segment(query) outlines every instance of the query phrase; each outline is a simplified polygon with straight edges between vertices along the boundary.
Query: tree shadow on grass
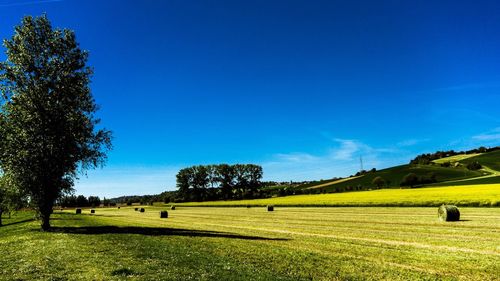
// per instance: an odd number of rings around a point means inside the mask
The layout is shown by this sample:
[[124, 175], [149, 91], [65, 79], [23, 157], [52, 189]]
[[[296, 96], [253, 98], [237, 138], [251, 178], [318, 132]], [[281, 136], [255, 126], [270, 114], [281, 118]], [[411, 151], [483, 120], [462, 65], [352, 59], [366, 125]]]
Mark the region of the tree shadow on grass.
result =
[[52, 227], [50, 231], [57, 233], [63, 233], [91, 235], [96, 234], [136, 234], [152, 236], [178, 236], [201, 237], [227, 238], [249, 240], [261, 240], [284, 241], [290, 240], [287, 238], [273, 238], [257, 236], [251, 236], [225, 232], [183, 229], [175, 228], [164, 228], [142, 227], [128, 227], [106, 226], [90, 226], [88, 227]]
[[36, 219], [32, 218], [28, 218], [30, 219], [26, 219], [22, 220], [9, 223], [3, 223], [2, 226], [6, 226], [19, 224], [33, 221]]

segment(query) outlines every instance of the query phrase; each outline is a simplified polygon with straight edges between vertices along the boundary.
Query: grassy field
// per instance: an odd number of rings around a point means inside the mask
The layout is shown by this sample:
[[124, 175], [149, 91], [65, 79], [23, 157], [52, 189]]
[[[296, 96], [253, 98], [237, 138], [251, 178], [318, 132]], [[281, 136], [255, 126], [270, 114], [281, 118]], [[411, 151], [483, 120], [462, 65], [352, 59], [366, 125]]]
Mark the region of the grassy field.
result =
[[466, 164], [476, 161], [494, 170], [499, 171], [500, 171], [500, 150], [492, 152], [481, 154], [477, 156], [461, 160], [460, 162]]
[[471, 154], [461, 154], [443, 158], [437, 159], [433, 161], [432, 162], [440, 164], [447, 162], [459, 162], [463, 160], [481, 155], [480, 153], [475, 153]]
[[438, 206], [444, 203], [449, 204], [455, 204], [459, 206], [498, 206], [500, 202], [500, 184], [490, 184], [472, 185], [464, 185], [429, 188], [397, 189], [384, 189], [369, 191], [364, 191], [310, 195], [298, 195], [263, 199], [205, 202], [192, 202], [179, 204], [186, 206], [244, 206], [248, 205], [259, 206], [263, 206], [269, 204], [287, 206]]
[[[329, 184], [322, 184], [321, 189], [330, 192], [337, 190], [340, 188], [345, 188], [351, 186], [376, 187], [372, 184], [373, 178], [380, 176], [386, 181], [388, 186], [391, 187], [399, 188], [400, 181], [409, 173], [414, 173], [419, 176], [427, 176], [432, 173], [435, 174], [438, 182], [458, 180], [469, 178], [478, 177], [484, 174], [480, 171], [471, 171], [463, 167], [443, 167], [436, 165], [399, 165], [401, 166], [392, 167], [374, 172], [370, 172], [360, 177], [342, 181], [333, 181]], [[313, 186], [309, 188], [315, 188]]]
[[461, 208], [462, 221], [452, 223], [438, 222], [436, 208], [278, 208], [273, 212], [266, 212], [264, 208], [179, 208], [169, 212], [169, 219], [159, 219], [160, 207], [146, 206], [146, 213], [135, 212], [132, 208], [112, 209], [98, 209], [94, 216], [86, 209], [83, 215], [75, 215], [70, 212], [55, 212], [52, 232], [40, 232], [38, 223], [30, 220], [32, 213], [20, 213], [0, 228], [0, 265], [0, 279], [7, 280], [266, 280], [497, 280], [500, 269], [500, 208]]

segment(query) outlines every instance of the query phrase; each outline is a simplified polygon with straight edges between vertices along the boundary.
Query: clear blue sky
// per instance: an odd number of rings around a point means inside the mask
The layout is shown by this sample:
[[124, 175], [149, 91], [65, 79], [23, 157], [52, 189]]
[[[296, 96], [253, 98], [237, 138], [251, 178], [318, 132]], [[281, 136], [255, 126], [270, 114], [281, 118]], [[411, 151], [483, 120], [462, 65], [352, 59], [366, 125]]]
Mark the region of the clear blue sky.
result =
[[224, 163], [255, 163], [263, 165], [266, 180], [288, 180], [321, 179], [349, 175], [359, 170], [359, 156], [363, 157], [365, 168], [382, 168], [406, 162], [418, 153], [447, 149], [466, 149], [484, 145], [500, 145], [500, 4], [496, 1], [202, 1], [189, 0], [169, 1], [130, 1], [66, 0], [60, 1], [0, 0], [0, 38], [10, 37], [23, 15], [39, 15], [46, 12], [54, 26], [73, 29], [82, 48], [90, 51], [90, 64], [95, 70], [92, 85], [93, 94], [101, 108], [99, 114], [105, 126], [114, 132], [114, 147], [105, 168], [87, 173], [76, 185], [76, 193], [111, 197], [128, 194], [150, 194], [174, 189], [176, 171], [182, 167], [195, 164]]

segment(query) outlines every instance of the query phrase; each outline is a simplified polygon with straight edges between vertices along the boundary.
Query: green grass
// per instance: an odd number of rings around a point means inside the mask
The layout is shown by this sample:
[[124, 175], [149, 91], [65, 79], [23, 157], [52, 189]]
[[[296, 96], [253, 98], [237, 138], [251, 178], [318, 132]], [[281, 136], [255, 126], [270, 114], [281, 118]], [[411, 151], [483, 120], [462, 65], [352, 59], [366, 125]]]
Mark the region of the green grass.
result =
[[486, 184], [484, 185], [470, 185], [424, 188], [402, 189], [384, 189], [369, 191], [364, 191], [308, 195], [297, 195], [262, 199], [242, 200], [180, 203], [175, 205], [190, 206], [244, 206], [248, 205], [261, 206], [272, 204], [279, 206], [438, 206], [444, 203], [449, 204], [455, 204], [461, 206], [498, 206], [500, 203], [500, 184]]
[[463, 167], [459, 167], [455, 168], [451, 167], [443, 167], [436, 165], [402, 165], [390, 168], [368, 173], [361, 177], [350, 180], [321, 187], [325, 191], [330, 192], [351, 186], [353, 187], [357, 186], [370, 187], [375, 187], [372, 183], [373, 179], [378, 176], [382, 177], [387, 182], [389, 187], [394, 187], [399, 188], [399, 185], [404, 176], [410, 173], [414, 173], [420, 176], [428, 176], [431, 172], [435, 174], [438, 182], [441, 182], [453, 180], [457, 180], [481, 176], [484, 175], [479, 171], [470, 171]]
[[437, 208], [276, 208], [274, 212], [268, 212], [263, 208], [179, 208], [169, 212], [169, 219], [159, 220], [160, 207], [145, 206], [146, 213], [135, 212], [132, 208], [112, 209], [97, 209], [96, 215], [90, 215], [86, 209], [82, 216], [69, 213], [55, 213], [53, 222], [54, 232], [40, 232], [38, 222], [27, 221], [33, 214], [20, 213], [0, 228], [0, 279], [7, 280], [262, 280], [496, 280], [500, 269], [500, 208], [461, 208], [462, 222], [446, 223], [437, 221]]
[[480, 154], [480, 155], [462, 160], [459, 162], [467, 164], [472, 162], [477, 161], [482, 165], [486, 166], [496, 171], [500, 171], [500, 150], [496, 151], [495, 151], [488, 153]]
[[446, 162], [459, 162], [468, 158], [475, 157], [482, 154], [478, 153], [475, 153], [473, 154], [461, 154], [448, 157], [446, 157], [434, 160], [433, 162], [439, 164], [445, 163]]

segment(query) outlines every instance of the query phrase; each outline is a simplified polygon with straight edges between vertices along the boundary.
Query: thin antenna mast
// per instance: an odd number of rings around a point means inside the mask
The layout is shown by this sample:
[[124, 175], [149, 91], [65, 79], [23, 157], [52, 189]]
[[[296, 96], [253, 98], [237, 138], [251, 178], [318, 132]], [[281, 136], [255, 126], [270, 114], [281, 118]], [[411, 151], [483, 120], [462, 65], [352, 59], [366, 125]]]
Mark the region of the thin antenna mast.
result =
[[362, 156], [360, 156], [360, 172], [363, 171], [363, 163]]

